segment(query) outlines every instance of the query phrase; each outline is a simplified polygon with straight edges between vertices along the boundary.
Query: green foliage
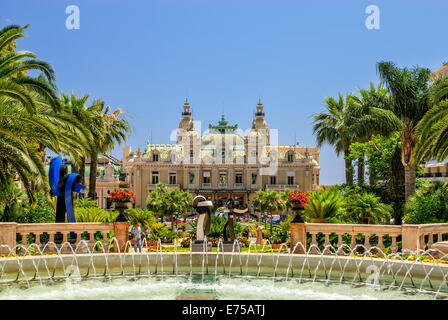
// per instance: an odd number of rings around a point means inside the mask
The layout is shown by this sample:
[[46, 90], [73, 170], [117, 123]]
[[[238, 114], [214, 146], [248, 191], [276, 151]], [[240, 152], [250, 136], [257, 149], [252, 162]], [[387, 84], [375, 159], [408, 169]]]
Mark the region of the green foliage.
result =
[[399, 132], [395, 132], [388, 138], [377, 135], [366, 142], [359, 142], [353, 143], [350, 147], [350, 154], [347, 159], [351, 160], [356, 166], [359, 159], [364, 156], [366, 157], [365, 165], [367, 165], [372, 182], [377, 182], [378, 180], [389, 181], [392, 176], [391, 172], [393, 169], [391, 165], [392, 160], [395, 155], [396, 149], [401, 149], [402, 142], [401, 141], [401, 136]]
[[169, 217], [173, 220], [174, 217], [182, 216], [187, 212], [192, 209], [192, 197], [189, 192], [181, 191], [176, 188], [171, 189], [166, 187], [166, 185], [161, 183], [157, 186], [156, 190], [152, 191], [149, 195], [146, 201], [147, 203], [147, 209], [161, 216]]
[[19, 205], [14, 207], [12, 216], [9, 221], [14, 221], [18, 223], [51, 223], [55, 222], [55, 212], [52, 207], [50, 202], [47, 197], [37, 192], [35, 196], [37, 200], [33, 205], [29, 205], [28, 203]]
[[304, 215], [307, 221], [312, 222], [332, 222], [336, 218], [339, 213], [341, 208], [345, 203], [344, 198], [338, 190], [334, 188], [329, 188], [317, 191], [311, 193], [309, 203], [305, 206]]
[[[212, 216], [211, 221], [210, 227], [210, 231], [208, 237], [213, 238], [222, 238], [223, 236], [224, 227], [227, 222], [227, 218], [223, 217]], [[237, 237], [243, 232], [244, 228], [244, 226], [240, 223], [234, 220], [233, 222], [234, 226], [235, 234]]]
[[380, 198], [375, 196], [374, 194], [364, 193], [362, 194], [357, 194], [349, 196], [346, 200], [346, 204], [340, 216], [344, 219], [352, 221], [359, 224], [365, 223], [370, 224], [378, 224], [382, 222], [385, 223], [389, 222], [390, 217], [390, 213], [394, 209], [390, 206], [380, 202]]
[[272, 232], [273, 227], [272, 220], [272, 215], [283, 210], [287, 210], [286, 202], [283, 200], [286, 194], [280, 194], [275, 191], [271, 190], [259, 190], [256, 195], [252, 201], [253, 207], [258, 211], [262, 213], [266, 212], [270, 214], [270, 231]]
[[155, 224], [157, 223], [157, 219], [151, 211], [143, 209], [128, 209], [126, 212], [127, 217], [131, 224], [134, 225], [138, 222], [141, 226], [142, 230], [149, 229]]
[[248, 238], [247, 237], [239, 236], [241, 237], [237, 237], [237, 241], [239, 241], [242, 245], [242, 247], [249, 247], [250, 242]]
[[416, 151], [414, 157], [414, 162], [419, 163], [425, 160], [434, 160], [442, 161], [448, 157], [448, 139], [446, 138], [448, 133], [448, 102], [447, 98], [448, 86], [448, 76], [442, 76], [435, 80], [431, 88], [429, 103], [432, 107], [425, 115], [418, 125], [416, 132]]
[[80, 207], [75, 210], [75, 218], [77, 222], [114, 222], [118, 215], [118, 212], [113, 212], [102, 209], [98, 207]]
[[443, 223], [448, 222], [448, 183], [444, 183], [439, 181], [431, 182], [424, 180], [419, 181], [417, 190], [414, 196], [410, 198], [406, 205], [405, 214], [404, 219], [405, 223], [413, 224], [434, 223]]
[[98, 207], [98, 205], [97, 201], [90, 198], [80, 198], [74, 200], [74, 207], [77, 208], [87, 208]]
[[163, 242], [167, 243], [168, 242], [172, 242], [177, 236], [175, 232], [174, 232], [162, 223], [156, 223], [151, 226], [151, 231], [149, 237], [150, 240], [159, 240], [159, 239]]

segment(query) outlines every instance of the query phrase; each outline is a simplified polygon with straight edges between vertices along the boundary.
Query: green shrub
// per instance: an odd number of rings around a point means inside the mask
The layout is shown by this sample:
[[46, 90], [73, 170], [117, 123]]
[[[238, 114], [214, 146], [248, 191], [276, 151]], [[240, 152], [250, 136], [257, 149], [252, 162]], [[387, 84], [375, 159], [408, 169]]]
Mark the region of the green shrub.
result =
[[149, 229], [155, 224], [157, 224], [157, 219], [151, 211], [144, 209], [129, 209], [126, 211], [126, 215], [129, 221], [132, 225], [134, 225], [138, 222], [141, 226], [142, 230]]
[[156, 223], [151, 226], [151, 228], [149, 238], [151, 240], [160, 240], [165, 243], [171, 242], [177, 237], [176, 233], [162, 223]]
[[404, 219], [405, 223], [412, 224], [439, 223], [448, 222], [448, 183], [445, 183], [438, 181], [431, 183], [427, 181], [420, 181], [418, 184], [418, 188], [413, 197], [410, 198], [405, 207], [405, 215]]
[[55, 212], [48, 198], [40, 193], [36, 193], [37, 202], [34, 206], [30, 205], [17, 206], [14, 210], [16, 213], [16, 218], [14, 221], [18, 223], [51, 223], [55, 222]]
[[248, 238], [247, 237], [243, 237], [241, 236], [236, 239], [241, 243], [243, 247], [249, 247], [250, 242]]
[[75, 218], [77, 222], [111, 222], [115, 221], [116, 217], [118, 216], [118, 212], [112, 212], [102, 209], [98, 207], [80, 207], [75, 210]]

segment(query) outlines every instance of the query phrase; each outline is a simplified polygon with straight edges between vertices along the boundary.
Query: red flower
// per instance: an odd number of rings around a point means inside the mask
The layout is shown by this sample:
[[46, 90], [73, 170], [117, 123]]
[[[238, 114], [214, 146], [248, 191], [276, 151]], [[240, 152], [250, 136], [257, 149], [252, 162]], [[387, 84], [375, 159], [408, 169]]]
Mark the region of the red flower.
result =
[[135, 200], [136, 196], [131, 190], [127, 189], [117, 189], [116, 191], [112, 192], [111, 191], [110, 197], [109, 199], [116, 202], [118, 201], [121, 202], [130, 202], [131, 200]]
[[306, 206], [308, 204], [310, 195], [307, 193], [303, 191], [294, 191], [289, 193], [289, 197], [288, 201], [300, 201], [300, 203], [304, 206]]

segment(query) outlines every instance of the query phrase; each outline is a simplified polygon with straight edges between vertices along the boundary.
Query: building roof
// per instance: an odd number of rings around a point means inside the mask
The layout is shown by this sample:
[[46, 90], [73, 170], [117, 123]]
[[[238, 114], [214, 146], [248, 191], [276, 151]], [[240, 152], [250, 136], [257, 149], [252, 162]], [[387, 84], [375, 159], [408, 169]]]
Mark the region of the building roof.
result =
[[443, 65], [439, 68], [434, 71], [431, 78], [436, 78], [440, 76], [448, 76], [448, 62], [443, 62]]
[[228, 124], [228, 122], [225, 118], [224, 114], [223, 114], [220, 121], [218, 121], [218, 125], [215, 125], [209, 124], [209, 128], [210, 132], [214, 133], [218, 133], [218, 132], [222, 134], [227, 133], [231, 133], [236, 132], [237, 128], [238, 130], [238, 125], [236, 124], [232, 126]]

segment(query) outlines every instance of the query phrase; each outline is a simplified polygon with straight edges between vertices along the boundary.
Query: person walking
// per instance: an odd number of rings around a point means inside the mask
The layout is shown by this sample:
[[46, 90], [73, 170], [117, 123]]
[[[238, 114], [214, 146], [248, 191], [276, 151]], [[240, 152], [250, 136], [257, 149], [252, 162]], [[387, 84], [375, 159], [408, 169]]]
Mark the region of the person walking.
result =
[[142, 242], [141, 235], [145, 233], [141, 230], [140, 224], [137, 222], [134, 227], [133, 227], [131, 232], [133, 235], [134, 245], [134, 249], [136, 253], [138, 247], [140, 254], [141, 252], [141, 244]]

